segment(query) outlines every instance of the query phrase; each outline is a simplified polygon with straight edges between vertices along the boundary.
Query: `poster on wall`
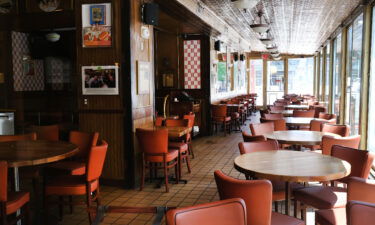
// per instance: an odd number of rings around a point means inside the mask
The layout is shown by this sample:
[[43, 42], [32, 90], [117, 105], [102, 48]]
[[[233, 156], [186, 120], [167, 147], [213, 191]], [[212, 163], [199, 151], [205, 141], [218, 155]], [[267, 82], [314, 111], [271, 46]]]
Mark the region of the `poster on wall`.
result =
[[119, 95], [119, 90], [118, 86], [119, 82], [119, 66], [82, 66], [82, 95]]
[[137, 93], [140, 94], [149, 94], [150, 92], [150, 86], [151, 70], [150, 63], [148, 62], [141, 61], [137, 61]]
[[104, 3], [102, 4], [82, 4], [82, 43], [83, 47], [112, 47], [112, 20], [111, 3]]

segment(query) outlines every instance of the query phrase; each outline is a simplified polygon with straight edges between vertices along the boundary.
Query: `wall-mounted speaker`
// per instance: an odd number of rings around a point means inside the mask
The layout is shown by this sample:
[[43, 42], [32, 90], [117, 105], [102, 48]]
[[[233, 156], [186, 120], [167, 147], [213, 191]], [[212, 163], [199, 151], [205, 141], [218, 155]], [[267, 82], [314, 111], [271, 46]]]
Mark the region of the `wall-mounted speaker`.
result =
[[221, 47], [221, 41], [219, 40], [217, 42], [216, 40], [214, 44], [214, 48], [216, 51], [220, 51]]
[[234, 53], [233, 57], [234, 61], [238, 61], [238, 54], [236, 53]]
[[145, 24], [154, 25], [158, 25], [159, 17], [159, 8], [158, 4], [154, 3], [146, 3], [142, 5], [142, 19]]
[[242, 54], [240, 56], [240, 61], [244, 61], [245, 60], [245, 56], [246, 55]]

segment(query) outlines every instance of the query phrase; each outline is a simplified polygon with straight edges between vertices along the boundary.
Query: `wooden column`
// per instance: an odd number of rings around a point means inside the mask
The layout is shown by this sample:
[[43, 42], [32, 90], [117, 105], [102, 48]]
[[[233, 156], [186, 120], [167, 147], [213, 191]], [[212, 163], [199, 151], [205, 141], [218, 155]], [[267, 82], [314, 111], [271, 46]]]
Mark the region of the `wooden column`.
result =
[[340, 108], [339, 124], [344, 124], [345, 122], [345, 110], [346, 92], [347, 69], [346, 71], [347, 64], [347, 27], [344, 27], [342, 31], [342, 48], [341, 69], [341, 89]]
[[263, 59], [263, 107], [266, 108], [267, 108], [267, 71], [268, 67], [267, 64], [267, 60]]
[[317, 77], [316, 90], [316, 98], [319, 102], [320, 90], [320, 67], [321, 67], [320, 63], [321, 65], [320, 61], [321, 63], [320, 56], [321, 58], [321, 53], [319, 52], [316, 58], [317, 62], [317, 74], [316, 79]]
[[322, 77], [321, 75], [322, 80], [321, 85], [322, 83], [322, 93], [320, 95], [319, 101], [324, 101], [325, 99], [325, 84], [326, 78], [325, 80], [326, 76], [326, 64], [327, 50], [326, 52], [327, 48], [328, 47], [324, 47], [323, 50], [323, 62], [322, 69], [323, 67], [322, 73]]
[[314, 73], [314, 79], [313, 86], [314, 84], [313, 89], [313, 95], [317, 96], [316, 95], [317, 85], [316, 81], [317, 83], [317, 69], [316, 71], [317, 65], [317, 56], [312, 57], [314, 58], [314, 67], [313, 71], [314, 69], [313, 75]]
[[333, 99], [333, 75], [334, 55], [334, 39], [331, 39], [330, 42], [330, 54], [329, 77], [329, 92], [328, 103], [329, 101], [328, 108], [328, 112], [331, 113], [332, 113]]
[[284, 60], [284, 95], [288, 94], [288, 57], [285, 57]]

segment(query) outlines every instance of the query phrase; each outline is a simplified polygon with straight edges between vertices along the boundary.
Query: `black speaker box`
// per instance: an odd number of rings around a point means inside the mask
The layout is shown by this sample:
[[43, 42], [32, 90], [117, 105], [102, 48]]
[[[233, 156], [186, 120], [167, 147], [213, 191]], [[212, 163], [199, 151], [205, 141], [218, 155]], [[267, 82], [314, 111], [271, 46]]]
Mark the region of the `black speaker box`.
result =
[[238, 54], [236, 53], [233, 55], [234, 61], [238, 61]]
[[246, 55], [242, 54], [240, 56], [240, 61], [244, 61], [245, 60], [245, 56]]
[[159, 8], [158, 4], [154, 3], [146, 3], [142, 5], [142, 19], [145, 24], [154, 25], [158, 25], [159, 17]]
[[220, 40], [216, 41], [215, 41], [214, 45], [214, 49], [217, 51], [220, 51], [221, 45], [221, 44]]

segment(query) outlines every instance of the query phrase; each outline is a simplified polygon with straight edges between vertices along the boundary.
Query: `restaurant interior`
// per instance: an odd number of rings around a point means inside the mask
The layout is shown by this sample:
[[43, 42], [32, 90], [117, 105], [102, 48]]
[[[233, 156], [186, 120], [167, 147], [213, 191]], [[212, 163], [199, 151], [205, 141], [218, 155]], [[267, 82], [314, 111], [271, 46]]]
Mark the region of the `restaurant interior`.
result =
[[213, 225], [375, 225], [375, 113], [375, 98], [370, 98], [375, 92], [375, 11], [375, 0], [0, 0], [0, 225], [16, 224], [55, 225], [120, 225], [124, 224]]

